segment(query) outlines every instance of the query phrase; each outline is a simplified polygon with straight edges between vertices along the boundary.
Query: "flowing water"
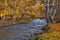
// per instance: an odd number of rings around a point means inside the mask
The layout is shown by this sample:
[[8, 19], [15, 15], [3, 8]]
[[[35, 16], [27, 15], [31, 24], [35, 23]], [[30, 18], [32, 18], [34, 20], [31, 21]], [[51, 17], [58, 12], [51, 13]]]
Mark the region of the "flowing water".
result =
[[38, 33], [43, 31], [41, 29], [47, 24], [45, 20], [37, 19], [35, 19], [30, 22], [26, 24], [18, 24], [7, 27], [4, 27], [0, 29], [0, 40], [28, 40], [30, 36], [34, 34], [34, 33]]

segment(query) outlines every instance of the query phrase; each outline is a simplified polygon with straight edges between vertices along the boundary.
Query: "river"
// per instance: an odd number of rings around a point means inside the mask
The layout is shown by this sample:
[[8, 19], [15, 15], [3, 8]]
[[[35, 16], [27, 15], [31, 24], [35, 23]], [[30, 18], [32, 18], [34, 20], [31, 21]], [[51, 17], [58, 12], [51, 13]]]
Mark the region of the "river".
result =
[[30, 36], [34, 34], [34, 33], [38, 33], [43, 31], [41, 29], [47, 24], [45, 20], [41, 19], [35, 19], [26, 24], [18, 24], [7, 27], [0, 28], [0, 40], [28, 40]]

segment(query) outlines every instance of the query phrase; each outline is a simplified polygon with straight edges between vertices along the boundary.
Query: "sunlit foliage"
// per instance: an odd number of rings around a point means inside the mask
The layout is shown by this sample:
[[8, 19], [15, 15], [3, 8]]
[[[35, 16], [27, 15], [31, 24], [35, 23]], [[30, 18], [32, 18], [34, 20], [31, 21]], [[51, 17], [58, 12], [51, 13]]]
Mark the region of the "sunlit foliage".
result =
[[[13, 16], [13, 19], [12, 20], [16, 20], [17, 19], [18, 20], [24, 19], [26, 17], [26, 19], [30, 20], [30, 19], [36, 18], [36, 17], [40, 17], [40, 15], [44, 13], [44, 6], [43, 4], [42, 1], [39, 1], [39, 0], [36, 1], [36, 0], [0, 0], [0, 15], [2, 17], [3, 16], [4, 19], [5, 15], [12, 15]], [[38, 1], [38, 2], [37, 2]], [[18, 19], [17, 18], [18, 18]]]

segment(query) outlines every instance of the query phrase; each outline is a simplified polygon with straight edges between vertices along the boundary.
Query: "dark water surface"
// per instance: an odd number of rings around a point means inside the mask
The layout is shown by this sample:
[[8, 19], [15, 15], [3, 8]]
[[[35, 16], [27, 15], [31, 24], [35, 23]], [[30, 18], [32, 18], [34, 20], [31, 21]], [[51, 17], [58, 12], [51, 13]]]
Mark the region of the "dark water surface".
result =
[[35, 33], [41, 32], [42, 30], [41, 29], [47, 24], [45, 20], [36, 19], [34, 20], [33, 20], [30, 22], [26, 24], [21, 24], [13, 25], [8, 27], [4, 27], [0, 29], [0, 40], [28, 40], [30, 36], [34, 34]]

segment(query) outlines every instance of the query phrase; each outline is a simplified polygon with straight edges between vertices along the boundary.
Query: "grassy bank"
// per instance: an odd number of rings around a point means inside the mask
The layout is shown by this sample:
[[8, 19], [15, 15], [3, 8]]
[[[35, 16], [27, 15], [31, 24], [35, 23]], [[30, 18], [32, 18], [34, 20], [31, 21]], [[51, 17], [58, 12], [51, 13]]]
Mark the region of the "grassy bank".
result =
[[50, 24], [43, 29], [43, 32], [39, 33], [35, 33], [31, 38], [30, 40], [60, 40], [60, 23], [56, 23], [58, 24]]

